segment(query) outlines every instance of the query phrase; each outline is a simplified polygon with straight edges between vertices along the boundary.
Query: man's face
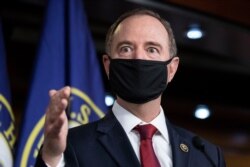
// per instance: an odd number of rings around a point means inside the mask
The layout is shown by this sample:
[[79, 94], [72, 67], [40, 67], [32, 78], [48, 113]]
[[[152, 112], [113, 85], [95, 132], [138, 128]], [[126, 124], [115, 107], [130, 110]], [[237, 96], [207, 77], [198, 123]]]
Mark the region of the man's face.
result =
[[136, 15], [127, 18], [121, 22], [114, 32], [113, 39], [111, 46], [111, 58], [137, 59], [153, 60], [164, 61], [168, 60], [170, 57], [169, 53], [168, 34], [166, 30], [162, 24], [156, 18], [146, 15]]
[[[151, 16], [145, 15], [136, 15], [127, 18], [120, 23], [116, 29], [113, 35], [113, 39], [111, 45], [111, 51], [110, 55], [104, 55], [103, 60], [104, 67], [107, 75], [109, 78], [109, 71], [110, 61], [109, 56], [113, 59], [117, 58], [128, 59], [139, 59], [161, 61], [165, 61], [170, 59], [169, 44], [169, 39], [168, 34], [165, 28], [160, 21], [155, 18]], [[167, 68], [168, 77], [167, 82], [171, 82], [177, 70], [179, 62], [179, 57], [174, 57], [170, 64], [166, 66]]]

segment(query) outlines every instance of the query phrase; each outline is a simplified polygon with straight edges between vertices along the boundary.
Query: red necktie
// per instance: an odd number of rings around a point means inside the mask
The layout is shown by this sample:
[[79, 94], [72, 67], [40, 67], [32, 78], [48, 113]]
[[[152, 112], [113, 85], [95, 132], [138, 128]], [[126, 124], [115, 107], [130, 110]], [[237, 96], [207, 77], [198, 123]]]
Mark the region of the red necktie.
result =
[[153, 125], [149, 124], [145, 125], [139, 125], [135, 127], [135, 131], [136, 130], [139, 132], [140, 136], [140, 148], [141, 166], [144, 167], [160, 167], [159, 161], [158, 160], [154, 152], [154, 150], [152, 144], [152, 138], [155, 133], [157, 130]]

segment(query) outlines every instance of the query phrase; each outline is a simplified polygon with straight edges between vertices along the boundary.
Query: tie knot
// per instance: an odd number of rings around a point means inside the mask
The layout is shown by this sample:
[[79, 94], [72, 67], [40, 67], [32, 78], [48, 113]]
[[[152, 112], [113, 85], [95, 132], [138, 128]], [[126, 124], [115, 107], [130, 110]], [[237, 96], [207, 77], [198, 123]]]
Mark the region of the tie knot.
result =
[[148, 125], [138, 125], [135, 127], [135, 131], [136, 130], [139, 132], [141, 140], [148, 139], [150, 139], [150, 141], [157, 130], [157, 128], [150, 124], [146, 124]]

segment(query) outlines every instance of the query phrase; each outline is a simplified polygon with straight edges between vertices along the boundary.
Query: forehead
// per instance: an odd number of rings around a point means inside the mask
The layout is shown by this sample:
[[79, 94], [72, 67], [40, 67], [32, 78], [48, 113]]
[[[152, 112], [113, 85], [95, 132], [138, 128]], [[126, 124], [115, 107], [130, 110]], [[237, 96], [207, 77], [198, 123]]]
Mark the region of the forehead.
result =
[[150, 40], [160, 42], [164, 45], [168, 43], [168, 35], [167, 31], [162, 23], [156, 18], [152, 16], [146, 15], [134, 15], [125, 19], [119, 24], [114, 32], [113, 37], [113, 42], [117, 42], [117, 40]]

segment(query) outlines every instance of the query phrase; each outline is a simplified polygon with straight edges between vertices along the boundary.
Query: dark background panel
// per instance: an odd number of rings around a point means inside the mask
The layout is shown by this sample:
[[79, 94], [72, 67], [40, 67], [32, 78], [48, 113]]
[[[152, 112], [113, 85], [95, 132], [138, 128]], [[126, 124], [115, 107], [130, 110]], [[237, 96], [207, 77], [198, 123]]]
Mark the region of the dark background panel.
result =
[[[101, 66], [101, 57], [104, 52], [104, 41], [107, 29], [118, 16], [126, 10], [138, 7], [146, 7], [157, 11], [172, 24], [178, 47], [178, 55], [180, 58], [180, 65], [175, 78], [168, 86], [167, 90], [164, 92], [162, 104], [170, 121], [178, 125], [193, 131], [200, 135], [221, 146], [225, 154], [226, 160], [229, 167], [244, 167], [250, 164], [250, 136], [249, 132], [250, 128], [250, 96], [250, 56], [249, 52], [250, 40], [250, 1], [246, 0], [204, 0], [200, 1], [196, 0], [85, 0], [84, 2], [89, 24], [95, 43]], [[19, 133], [18, 128], [21, 124], [25, 109], [26, 101], [28, 96], [39, 39], [42, 27], [44, 14], [47, 0], [1, 0], [0, 6], [7, 56], [8, 70], [10, 78], [12, 95], [12, 104], [16, 119], [17, 136]], [[191, 40], [186, 38], [185, 33], [191, 24], [199, 24], [205, 34], [204, 38], [197, 40]], [[206, 120], [199, 120], [193, 117], [193, 112], [198, 104], [204, 104], [208, 105], [212, 112], [211, 117]], [[108, 82], [103, 72], [106, 91], [110, 92]]]

